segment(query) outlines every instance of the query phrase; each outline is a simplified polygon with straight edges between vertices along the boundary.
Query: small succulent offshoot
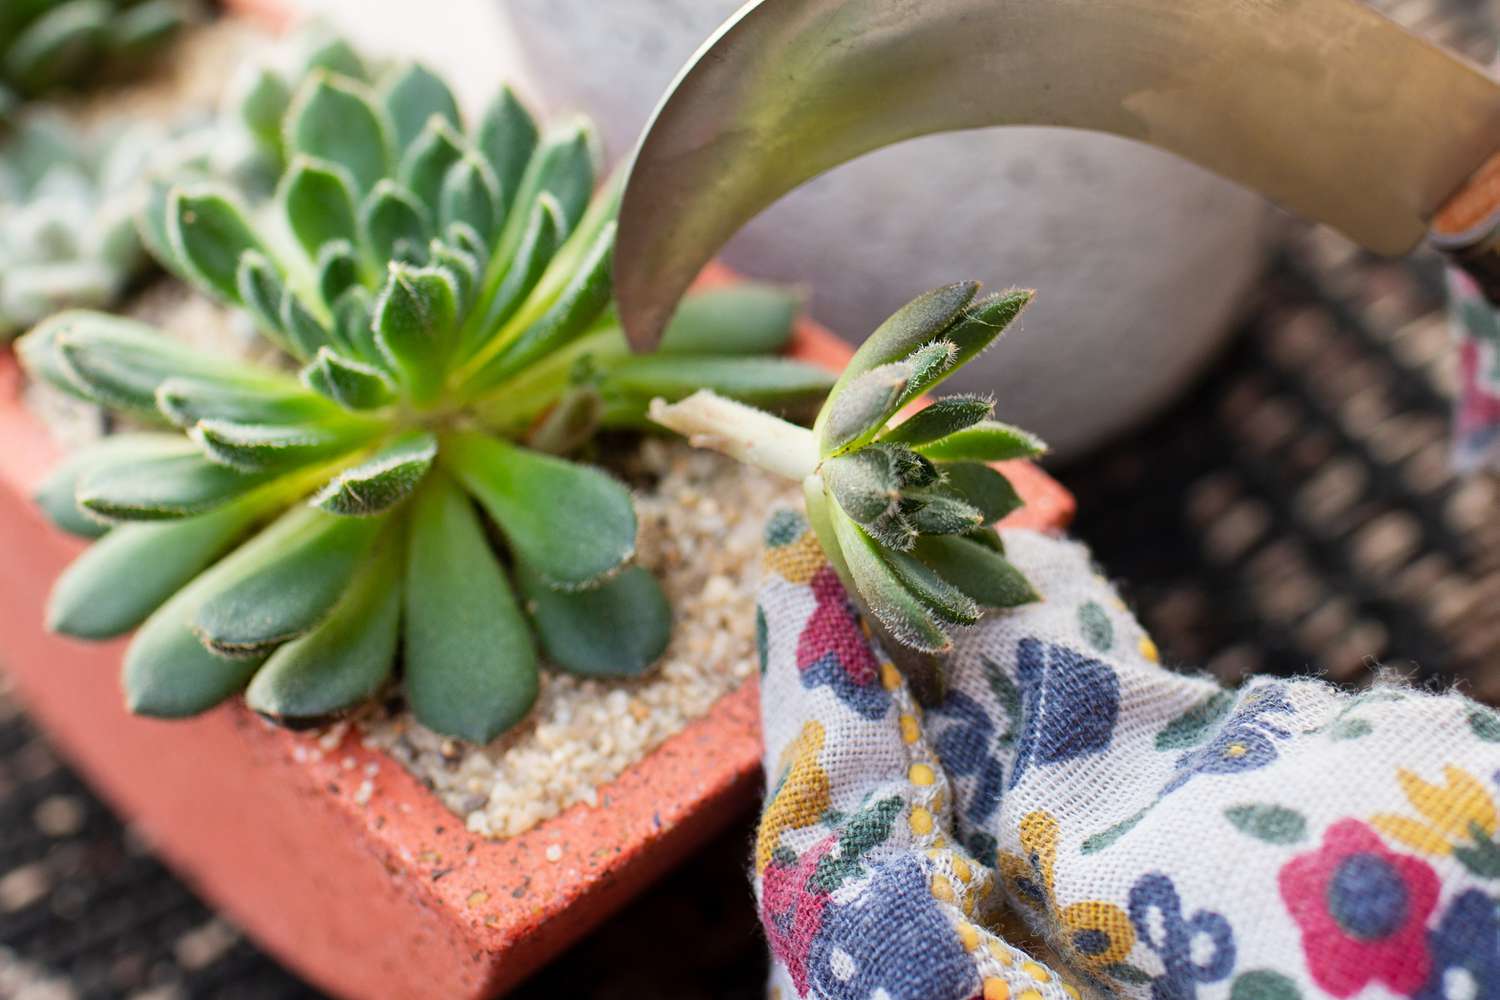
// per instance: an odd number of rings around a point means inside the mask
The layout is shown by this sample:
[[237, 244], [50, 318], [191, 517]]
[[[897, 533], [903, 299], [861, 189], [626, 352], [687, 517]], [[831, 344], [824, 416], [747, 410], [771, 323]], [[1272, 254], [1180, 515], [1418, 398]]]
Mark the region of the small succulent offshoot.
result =
[[1033, 295], [1028, 291], [1007, 291], [976, 301], [978, 283], [961, 283], [934, 290], [905, 306], [882, 325], [853, 356], [810, 430], [705, 390], [673, 405], [663, 398], [652, 403], [651, 418], [694, 442], [802, 483], [809, 522], [836, 571], [889, 637], [919, 654], [943, 654], [952, 648], [951, 627], [975, 624], [985, 608], [1008, 608], [1038, 600], [1036, 592], [1006, 557], [1001, 538], [991, 525], [1023, 503], [1006, 477], [989, 463], [1040, 456], [1045, 448], [1032, 434], [993, 420], [994, 402], [976, 394], [943, 397], [898, 422], [896, 417], [985, 348], [1020, 314]]
[[6, 0], [0, 7], [0, 120], [20, 102], [58, 88], [75, 85], [99, 76], [102, 70], [129, 69], [140, 66], [151, 53], [177, 33], [191, 17], [194, 6], [184, 0]]
[[99, 135], [86, 134], [56, 115], [28, 114], [0, 143], [0, 344], [58, 309], [70, 307], [105, 307], [117, 300], [150, 263], [137, 236], [133, 219], [140, 191], [140, 178], [161, 134], [149, 126], [134, 126]]
[[230, 188], [195, 180], [176, 184], [148, 206], [141, 225], [165, 265], [214, 298], [244, 310], [297, 370], [267, 368], [196, 350], [130, 320], [88, 312], [61, 313], [24, 336], [18, 350], [31, 375], [149, 425], [72, 455], [38, 497], [58, 525], [99, 539], [56, 583], [49, 624], [67, 635], [101, 640], [139, 627], [124, 660], [124, 690], [133, 711], [166, 718], [198, 714], [245, 688], [250, 707], [279, 721], [323, 720], [381, 692], [400, 665], [407, 701], [420, 721], [444, 734], [484, 743], [522, 719], [538, 693], [538, 646], [555, 666], [586, 675], [638, 675], [667, 644], [671, 614], [657, 580], [633, 562], [637, 520], [629, 490], [601, 469], [567, 460], [604, 428], [644, 428], [652, 397], [681, 398], [703, 384], [766, 407], [816, 404], [833, 380], [819, 369], [774, 356], [788, 339], [796, 301], [766, 288], [733, 288], [689, 299], [656, 355], [631, 355], [611, 309], [616, 197], [609, 186], [595, 198], [596, 146], [590, 126], [576, 121], [543, 133], [508, 88], [468, 128], [446, 83], [418, 65], [394, 69], [375, 88], [322, 68], [289, 101], [281, 129], [288, 162], [274, 198], [255, 213]]

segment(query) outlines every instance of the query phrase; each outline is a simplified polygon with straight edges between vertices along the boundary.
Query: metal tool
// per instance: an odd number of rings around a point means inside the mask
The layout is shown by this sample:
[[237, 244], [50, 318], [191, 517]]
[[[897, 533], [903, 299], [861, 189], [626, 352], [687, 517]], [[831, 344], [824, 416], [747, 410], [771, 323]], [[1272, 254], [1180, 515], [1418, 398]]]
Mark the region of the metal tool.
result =
[[1427, 236], [1470, 268], [1500, 302], [1500, 253], [1496, 247], [1500, 189], [1500, 87], [1477, 69], [1414, 36], [1353, 0], [757, 0], [724, 25], [682, 72], [644, 135], [624, 194], [616, 259], [616, 294], [627, 335], [638, 350], [654, 345], [681, 295], [711, 256], [748, 220], [801, 183], [867, 152], [920, 135], [998, 125], [1055, 125], [1109, 132], [1163, 148], [1261, 192], [1294, 212], [1327, 223], [1368, 248], [1387, 255], [1404, 255]]

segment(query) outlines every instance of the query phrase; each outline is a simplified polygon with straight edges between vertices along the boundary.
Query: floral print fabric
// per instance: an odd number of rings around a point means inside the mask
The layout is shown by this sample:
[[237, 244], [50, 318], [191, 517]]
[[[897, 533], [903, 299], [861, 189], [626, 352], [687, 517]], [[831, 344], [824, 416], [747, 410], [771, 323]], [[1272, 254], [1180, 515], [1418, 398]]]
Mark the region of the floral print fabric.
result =
[[1320, 997], [1409, 997], [1424, 1000], [1500, 1000], [1500, 716], [1456, 694], [1435, 695], [1386, 684], [1355, 694], [1312, 680], [1254, 679], [1236, 691], [1158, 666], [1153, 644], [1075, 543], [1030, 533], [1006, 533], [1007, 551], [1045, 596], [1037, 605], [990, 617], [959, 642], [941, 703], [920, 708], [795, 517], [773, 517], [759, 614], [768, 797], [755, 849], [755, 888], [774, 961], [770, 995], [781, 1000], [1060, 1000], [1090, 996], [1188, 1000], [1296, 1000]]

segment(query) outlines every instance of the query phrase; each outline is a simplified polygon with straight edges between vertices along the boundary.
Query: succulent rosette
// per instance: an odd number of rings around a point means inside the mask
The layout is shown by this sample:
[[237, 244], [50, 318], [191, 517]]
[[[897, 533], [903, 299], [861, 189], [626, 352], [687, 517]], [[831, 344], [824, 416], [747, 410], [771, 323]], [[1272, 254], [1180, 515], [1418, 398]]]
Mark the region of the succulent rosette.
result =
[[73, 636], [102, 640], [139, 627], [124, 660], [124, 691], [134, 712], [171, 718], [199, 713], [243, 690], [253, 710], [284, 721], [326, 719], [380, 693], [398, 673], [415, 717], [441, 733], [486, 742], [523, 718], [537, 695], [539, 651], [555, 667], [591, 676], [639, 675], [667, 645], [672, 615], [657, 580], [633, 563], [637, 520], [629, 489], [600, 468], [568, 460], [604, 429], [643, 429], [650, 398], [679, 398], [704, 385], [758, 405], [787, 408], [819, 399], [832, 381], [820, 370], [780, 357], [797, 303], [769, 288], [731, 288], [690, 298], [657, 354], [631, 355], [611, 310], [615, 198], [609, 185], [596, 196], [596, 140], [585, 121], [544, 131], [507, 88], [469, 125], [445, 82], [420, 66], [395, 67], [372, 86], [322, 65], [285, 102], [278, 137], [285, 164], [274, 198], [253, 209], [235, 188], [194, 178], [159, 187], [142, 217], [143, 236], [164, 265], [210, 296], [246, 312], [289, 360], [279, 369], [197, 350], [128, 319], [77, 311], [54, 317], [21, 339], [20, 353], [31, 375], [144, 424], [73, 455], [43, 488], [39, 499], [60, 526], [100, 539], [60, 579], [51, 598], [50, 627]]

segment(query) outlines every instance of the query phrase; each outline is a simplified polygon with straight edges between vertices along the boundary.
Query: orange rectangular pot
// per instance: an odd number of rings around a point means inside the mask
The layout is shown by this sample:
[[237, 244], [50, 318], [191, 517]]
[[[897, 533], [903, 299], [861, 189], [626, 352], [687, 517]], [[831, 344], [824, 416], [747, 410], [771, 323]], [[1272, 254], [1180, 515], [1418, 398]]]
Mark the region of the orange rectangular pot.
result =
[[[12, 355], [0, 355], [0, 659], [36, 720], [115, 809], [141, 826], [155, 847], [198, 890], [283, 962], [331, 993], [360, 1000], [491, 997], [501, 993], [584, 934], [690, 851], [744, 813], [758, 792], [761, 751], [756, 683], [749, 681], [600, 791], [597, 807], [578, 805], [521, 835], [497, 842], [473, 834], [393, 758], [365, 748], [352, 730], [333, 751], [321, 750], [316, 737], [273, 728], [236, 702], [186, 723], [133, 718], [124, 709], [117, 678], [123, 644], [84, 645], [44, 632], [43, 605], [53, 578], [84, 546], [49, 526], [29, 498], [59, 454], [47, 431], [20, 401], [21, 377]], [[1009, 523], [1045, 529], [1063, 528], [1074, 511], [1071, 496], [1036, 467], [1014, 463], [1006, 470], [1028, 503]], [[798, 327], [793, 355], [837, 367], [849, 357], [849, 346], [808, 322]]]

